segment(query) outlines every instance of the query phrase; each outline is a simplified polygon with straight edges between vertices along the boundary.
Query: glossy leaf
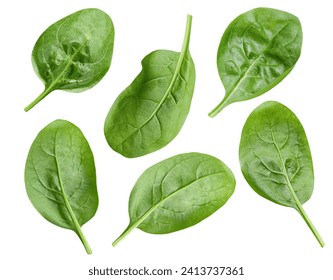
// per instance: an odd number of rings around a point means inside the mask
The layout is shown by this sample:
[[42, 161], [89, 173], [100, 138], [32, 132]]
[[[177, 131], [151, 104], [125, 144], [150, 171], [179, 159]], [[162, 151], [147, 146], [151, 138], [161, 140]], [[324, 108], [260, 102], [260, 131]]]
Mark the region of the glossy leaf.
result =
[[158, 50], [151, 53], [144, 58], [142, 62], [142, 70], [130, 85], [121, 93], [112, 106], [106, 118], [104, 129], [105, 136], [108, 143], [112, 149], [126, 157], [139, 157], [155, 151], [165, 146], [176, 137], [183, 125], [190, 109], [191, 102], [194, 89], [195, 77], [195, 69], [194, 64], [189, 52], [189, 45], [191, 26], [191, 16], [188, 16], [185, 36], [181, 53], [167, 50]]
[[48, 221], [63, 228], [70, 229], [77, 233], [85, 247], [87, 253], [91, 253], [91, 249], [82, 232], [81, 226], [91, 219], [96, 213], [98, 205], [98, 197], [96, 183], [96, 175], [93, 155], [88, 143], [80, 129], [68, 121], [60, 120], [56, 120], [47, 126], [38, 134], [31, 147], [27, 158], [25, 170], [25, 180], [26, 190], [30, 200], [39, 213]]
[[147, 169], [140, 177], [136, 183], [131, 193], [129, 201], [129, 208], [130, 224], [124, 232], [113, 244], [114, 246], [136, 227], [148, 233], [161, 234], [177, 231], [195, 225], [212, 214], [226, 203], [234, 191], [235, 185], [235, 180], [231, 171], [222, 161], [209, 155], [197, 153], [188, 153], [186, 154], [180, 154], [160, 162]]
[[209, 115], [212, 117], [216, 116], [223, 108], [234, 102], [248, 100], [256, 97], [268, 91], [280, 82], [288, 75], [295, 65], [301, 53], [302, 41], [302, 31], [301, 24], [298, 18], [293, 15], [283, 11], [267, 8], [258, 8], [249, 11], [237, 17], [227, 28], [223, 35], [218, 49], [217, 60], [218, 71], [226, 92], [223, 100]]
[[107, 14], [100, 10], [96, 9], [84, 9], [68, 16], [56, 22], [46, 29], [36, 42], [32, 54], [32, 62], [36, 73], [44, 83], [45, 87], [44, 92], [25, 108], [27, 112], [51, 92], [57, 89], [74, 92], [80, 92], [90, 88], [97, 84], [107, 72], [110, 66], [113, 51], [114, 39], [114, 27], [111, 19]]
[[324, 246], [324, 242], [303, 209], [302, 204], [309, 200], [313, 192], [314, 178], [312, 159], [310, 149], [307, 138], [301, 123], [293, 112], [283, 105], [277, 102], [264, 102], [251, 113], [244, 126], [240, 142], [239, 155], [242, 172], [249, 185], [260, 195], [269, 200], [278, 204], [294, 208], [299, 212], [314, 234], [322, 246]]

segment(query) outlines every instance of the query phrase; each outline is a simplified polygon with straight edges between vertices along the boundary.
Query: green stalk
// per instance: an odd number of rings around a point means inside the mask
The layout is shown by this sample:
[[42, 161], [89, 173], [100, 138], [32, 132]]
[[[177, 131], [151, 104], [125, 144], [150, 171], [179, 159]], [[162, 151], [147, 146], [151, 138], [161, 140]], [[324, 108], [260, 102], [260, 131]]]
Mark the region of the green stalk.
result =
[[190, 37], [191, 31], [192, 21], [192, 17], [191, 15], [187, 15], [186, 29], [185, 32], [182, 48], [181, 53], [184, 57], [185, 56], [189, 46]]
[[[92, 251], [82, 231], [81, 226], [78, 221], [72, 208], [70, 204], [66, 195], [65, 191], [61, 178], [60, 170], [58, 161], [56, 157], [55, 158], [59, 180], [60, 190], [61, 188], [61, 193], [63, 197], [64, 203], [74, 225], [74, 229], [73, 229], [77, 234], [84, 246], [86, 251], [88, 254], [92, 254]], [[56, 155], [56, 150], [55, 153]]]
[[296, 202], [297, 210], [300, 214], [312, 232], [316, 238], [319, 243], [321, 247], [324, 247], [325, 243], [324, 241], [315, 227], [307, 215], [297, 197], [294, 191], [292, 191], [292, 194], [295, 201]]
[[[134, 223], [130, 223], [123, 233], [112, 243], [113, 248], [114, 247], [122, 240], [135, 228], [141, 224], [146, 218], [147, 217], [158, 207], [167, 199], [170, 197], [170, 196], [168, 197], [163, 199], [152, 207], [145, 213], [135, 222]], [[177, 191], [176, 190], [175, 192], [170, 195], [173, 195], [177, 193]]]
[[88, 254], [92, 254], [92, 251], [89, 244], [84, 235], [79, 224], [77, 223], [76, 227], [76, 231], [75, 231], [80, 239], [87, 253]]
[[224, 98], [208, 115], [213, 118], [214, 117], [222, 111], [225, 107], [229, 105], [229, 102], [227, 102], [227, 98]]
[[114, 247], [130, 233], [133, 229], [137, 227], [139, 223], [141, 223], [142, 220], [140, 218], [140, 222], [134, 223], [135, 224], [130, 224], [125, 230], [112, 244], [113, 248]]
[[280, 162], [283, 169], [283, 176], [285, 177], [289, 191], [295, 203], [296, 207], [295, 209], [298, 211], [308, 226], [316, 238], [322, 248], [325, 244], [322, 238], [317, 230], [304, 210], [293, 188], [289, 179], [287, 171], [285, 167], [282, 154], [277, 144], [274, 136], [272, 132], [271, 131], [274, 144], [274, 145], [279, 155]]
[[83, 233], [80, 225], [76, 218], [75, 214], [72, 209], [64, 192], [64, 191], [61, 181], [60, 184], [63, 195], [65, 205], [69, 213], [75, 228], [75, 230], [74, 230], [77, 234], [84, 246], [86, 251], [88, 254], [92, 254], [92, 251], [87, 240], [86, 239]]
[[80, 225], [71, 207], [65, 194], [64, 193], [62, 183], [60, 183], [63, 194], [64, 202], [67, 209], [69, 213], [75, 228], [75, 230], [74, 230], [77, 234], [84, 246], [86, 251], [88, 254], [92, 254], [92, 251], [87, 240], [86, 239], [83, 233]]
[[[164, 102], [164, 101], [168, 96], [176, 82], [179, 73], [181, 69], [182, 64], [187, 53], [188, 52], [190, 39], [192, 21], [192, 17], [191, 15], [187, 15], [187, 20], [185, 33], [183, 41], [182, 47], [173, 76], [169, 86], [168, 87], [162, 99], [159, 103], [159, 104], [155, 109], [151, 115], [141, 126], [143, 126], [147, 124], [153, 117], [161, 107], [161, 106]], [[135, 129], [128, 137], [132, 136], [138, 129]]]
[[52, 86], [45, 88], [45, 90], [34, 100], [27, 106], [24, 109], [25, 112], [27, 112], [31, 109], [43, 99], [51, 92], [53, 91], [53, 90]]
[[296, 194], [295, 193], [294, 189], [293, 189], [286, 172], [285, 167], [284, 168], [284, 175], [287, 181], [288, 188], [291, 194], [296, 205], [296, 209], [300, 214], [310, 229], [319, 243], [321, 247], [324, 247], [325, 244], [322, 238], [317, 230], [306, 213], [301, 204]]

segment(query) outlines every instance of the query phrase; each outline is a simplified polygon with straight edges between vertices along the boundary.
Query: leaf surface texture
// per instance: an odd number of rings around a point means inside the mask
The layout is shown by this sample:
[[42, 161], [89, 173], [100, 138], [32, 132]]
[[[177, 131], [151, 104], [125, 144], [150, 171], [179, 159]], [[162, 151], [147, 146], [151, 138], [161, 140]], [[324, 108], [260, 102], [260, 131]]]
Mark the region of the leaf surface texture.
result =
[[96, 174], [93, 154], [87, 141], [79, 128], [67, 121], [61, 120], [56, 120], [47, 126], [38, 134], [31, 147], [27, 158], [25, 170], [25, 183], [28, 196], [33, 205], [42, 216], [50, 222], [58, 226], [75, 231], [82, 241], [86, 248], [88, 253], [92, 253], [80, 227], [88, 221], [95, 215], [98, 205], [98, 198], [96, 182]]
[[314, 186], [314, 176], [312, 159], [310, 149], [306, 135], [302, 125], [295, 114], [288, 108], [278, 102], [270, 101], [262, 104], [253, 111], [248, 118], [243, 128], [239, 150], [239, 156], [242, 173], [247, 181], [254, 191], [265, 198], [278, 204], [296, 209], [304, 219], [322, 246], [324, 245], [323, 241], [319, 234], [304, 211], [302, 204], [309, 200], [312, 194]]
[[53, 24], [44, 31], [37, 41], [33, 49], [32, 56], [32, 61], [34, 69], [37, 74], [44, 83], [45, 87], [44, 92], [25, 108], [27, 112], [51, 92], [57, 89], [75, 92], [80, 92], [92, 87], [102, 79], [110, 67], [113, 50], [114, 40], [114, 27], [111, 19], [107, 14], [100, 10], [96, 9], [85, 9], [74, 13], [60, 20]]
[[142, 62], [142, 70], [130, 85], [121, 93], [112, 106], [106, 118], [104, 129], [105, 136], [108, 143], [112, 149], [126, 157], [139, 157], [155, 151], [165, 146], [173, 140], [181, 129], [189, 112], [194, 89], [195, 79], [195, 69], [194, 64], [189, 52], [189, 44], [191, 25], [191, 15], [188, 18], [183, 47], [181, 52], [177, 52], [166, 50], [158, 50], [151, 53], [144, 58]]
[[302, 41], [302, 28], [299, 19], [295, 16], [286, 12], [269, 8], [256, 8], [245, 13], [239, 16], [230, 23], [223, 35], [218, 49], [217, 60], [217, 66], [220, 77], [225, 89], [225, 96], [221, 103], [209, 114], [212, 117], [216, 116], [220, 111], [231, 103], [252, 99], [268, 91], [280, 82], [288, 75], [295, 65], [301, 53]]
[[129, 208], [130, 224], [123, 234], [114, 242], [114, 246], [133, 229], [137, 227], [146, 232], [158, 234], [168, 233], [180, 230], [195, 225], [212, 214], [226, 203], [234, 191], [235, 185], [235, 180], [231, 171], [223, 162], [216, 158], [209, 155], [197, 153], [188, 153], [175, 156], [160, 162], [147, 169], [140, 177], [132, 190], [129, 201]]

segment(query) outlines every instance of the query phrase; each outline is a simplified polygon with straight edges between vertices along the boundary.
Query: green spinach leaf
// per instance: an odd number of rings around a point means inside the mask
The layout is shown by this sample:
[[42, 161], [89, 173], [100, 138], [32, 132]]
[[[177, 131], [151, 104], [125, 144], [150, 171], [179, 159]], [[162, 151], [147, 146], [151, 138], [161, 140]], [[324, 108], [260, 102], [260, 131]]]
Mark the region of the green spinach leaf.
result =
[[132, 190], [129, 201], [129, 211], [130, 221], [129, 225], [124, 232], [113, 244], [114, 246], [136, 227], [148, 233], [161, 234], [173, 232], [195, 225], [212, 214], [226, 203], [234, 191], [235, 185], [235, 180], [231, 171], [223, 162], [216, 158], [209, 155], [197, 153], [189, 153], [185, 154], [180, 154], [160, 162], [147, 169], [139, 178]]
[[226, 91], [225, 97], [217, 107], [210, 112], [209, 116], [214, 117], [225, 107], [234, 102], [252, 99], [268, 91], [280, 82], [288, 75], [295, 65], [301, 53], [302, 39], [302, 31], [301, 24], [297, 17], [286, 12], [268, 8], [258, 8], [249, 11], [237, 17], [227, 28], [223, 35], [218, 49], [217, 60], [217, 65], [219, 74]]
[[27, 158], [25, 170], [25, 183], [28, 196], [33, 205], [42, 216], [50, 222], [61, 227], [72, 230], [77, 233], [83, 244], [88, 254], [92, 251], [80, 227], [91, 219], [95, 214], [98, 206], [98, 197], [96, 183], [96, 176], [94, 160], [92, 152], [87, 141], [79, 128], [67, 121], [61, 120], [56, 120], [47, 126], [38, 134], [31, 147]]
[[96, 9], [85, 9], [74, 13], [64, 18], [53, 24], [44, 31], [35, 44], [32, 54], [32, 61], [35, 72], [45, 84], [45, 90], [34, 101], [25, 108], [27, 112], [51, 92], [57, 89], [75, 92], [80, 92], [90, 88], [97, 84], [107, 72], [110, 66], [113, 51], [114, 39], [114, 27], [111, 19], [107, 14], [100, 10]]
[[155, 151], [164, 147], [176, 137], [184, 123], [189, 111], [195, 84], [195, 69], [194, 64], [189, 52], [189, 46], [192, 16], [188, 16], [186, 30], [182, 49], [180, 53], [167, 50], [158, 50], [151, 53], [144, 58], [142, 62], [142, 70], [130, 85], [121, 93], [112, 106], [106, 118], [104, 129], [105, 136], [108, 143], [112, 149], [126, 157], [139, 157]]
[[253, 111], [248, 118], [244, 126], [242, 133], [239, 150], [239, 156], [242, 173], [249, 184], [255, 192], [267, 199], [278, 204], [296, 209], [303, 218], [319, 242], [321, 246], [324, 246], [324, 242], [303, 209], [302, 204], [309, 200], [313, 192], [314, 178], [312, 159], [310, 149], [305, 132], [300, 122], [294, 113], [289, 109], [283, 105], [277, 102], [270, 101], [262, 104]]

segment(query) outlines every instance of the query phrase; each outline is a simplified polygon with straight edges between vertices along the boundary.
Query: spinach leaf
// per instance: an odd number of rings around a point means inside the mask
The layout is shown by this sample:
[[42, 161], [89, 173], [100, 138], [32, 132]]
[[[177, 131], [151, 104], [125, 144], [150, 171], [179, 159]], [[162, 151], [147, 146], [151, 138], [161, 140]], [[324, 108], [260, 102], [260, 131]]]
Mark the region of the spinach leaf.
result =
[[27, 112], [51, 92], [57, 89], [73, 92], [80, 92], [90, 88], [97, 84], [107, 72], [110, 66], [113, 51], [114, 39], [114, 27], [111, 19], [107, 14], [100, 10], [96, 9], [85, 9], [74, 13], [60, 20], [53, 24], [44, 31], [35, 44], [32, 54], [32, 61], [35, 72], [45, 84], [45, 90], [34, 101], [25, 108]]
[[245, 178], [254, 191], [265, 198], [278, 204], [296, 209], [303, 218], [319, 242], [321, 246], [324, 246], [324, 242], [308, 217], [302, 206], [312, 196], [314, 181], [314, 177], [312, 159], [310, 149], [307, 138], [301, 123], [292, 111], [283, 105], [277, 102], [270, 101], [264, 103], [258, 107], [250, 114], [244, 126], [242, 133], [239, 150], [239, 156], [242, 172]]
[[64, 120], [56, 120], [47, 126], [38, 134], [31, 147], [27, 158], [25, 170], [25, 183], [28, 196], [33, 205], [42, 216], [50, 222], [61, 227], [72, 230], [77, 233], [83, 244], [88, 254], [92, 251], [80, 227], [91, 219], [95, 214], [98, 206], [98, 197], [96, 183], [96, 175], [93, 155], [88, 143], [81, 131], [76, 126], [69, 122]]
[[280, 82], [288, 75], [295, 65], [301, 53], [302, 39], [302, 31], [301, 24], [297, 17], [286, 12], [268, 8], [258, 8], [249, 11], [237, 17], [227, 28], [223, 35], [218, 49], [217, 60], [217, 65], [219, 74], [226, 91], [225, 97], [217, 107], [210, 112], [209, 116], [214, 117], [225, 107], [234, 102], [248, 100], [256, 97], [268, 91]]
[[209, 155], [197, 153], [188, 153], [174, 156], [158, 163], [147, 169], [139, 178], [132, 190], [129, 201], [129, 211], [130, 221], [129, 225], [123, 233], [113, 244], [114, 246], [136, 227], [148, 233], [163, 234], [180, 230], [195, 225], [212, 214], [226, 203], [234, 191], [235, 185], [235, 180], [231, 171], [223, 162], [216, 158]]
[[112, 149], [126, 157], [139, 157], [155, 151], [164, 147], [176, 137], [184, 123], [189, 111], [195, 84], [195, 69], [194, 64], [189, 52], [189, 44], [192, 18], [189, 14], [187, 18], [187, 25], [181, 53], [167, 50], [158, 50], [151, 53], [144, 58], [142, 62], [142, 70], [130, 85], [121, 93], [112, 106], [106, 118], [104, 129], [105, 136], [108, 143]]

